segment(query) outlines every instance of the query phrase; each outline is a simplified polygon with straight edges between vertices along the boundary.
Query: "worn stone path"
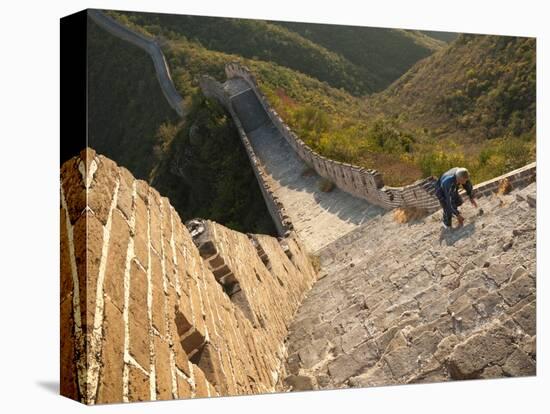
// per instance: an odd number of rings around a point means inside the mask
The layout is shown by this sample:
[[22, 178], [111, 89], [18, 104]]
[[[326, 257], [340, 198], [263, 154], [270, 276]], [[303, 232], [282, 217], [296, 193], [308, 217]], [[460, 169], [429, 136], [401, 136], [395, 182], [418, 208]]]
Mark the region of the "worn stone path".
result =
[[319, 252], [324, 273], [308, 294], [292, 323], [287, 341], [287, 370], [292, 374], [286, 379], [290, 389], [317, 389], [437, 381], [455, 379], [534, 375], [536, 355], [535, 295], [536, 251], [536, 182], [504, 196], [495, 195], [478, 200], [478, 205], [485, 211], [482, 215], [468, 202], [461, 208], [467, 220], [463, 228], [445, 232], [440, 229], [441, 211], [410, 224], [399, 224], [388, 214], [379, 216], [326, 246]]
[[337, 188], [329, 192], [320, 191], [321, 178], [313, 171], [309, 174], [304, 174], [307, 167], [269, 119], [252, 91], [246, 91], [251, 88], [243, 80], [236, 78], [225, 82], [224, 87], [232, 97], [232, 103], [256, 153], [263, 164], [272, 188], [284, 206], [293, 223], [295, 229], [302, 239], [308, 251], [314, 252], [375, 217], [387, 213], [383, 208], [370, 204], [365, 200], [353, 196]]

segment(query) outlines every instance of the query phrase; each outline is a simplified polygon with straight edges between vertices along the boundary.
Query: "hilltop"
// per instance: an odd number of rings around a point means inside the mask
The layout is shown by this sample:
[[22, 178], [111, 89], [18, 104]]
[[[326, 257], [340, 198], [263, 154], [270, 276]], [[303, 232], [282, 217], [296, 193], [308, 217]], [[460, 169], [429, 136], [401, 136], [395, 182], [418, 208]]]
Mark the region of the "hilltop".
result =
[[440, 134], [461, 136], [464, 130], [474, 139], [511, 135], [518, 136], [525, 133], [533, 133], [535, 125], [536, 85], [536, 73], [535, 38], [462, 34], [447, 48], [418, 63], [386, 90], [370, 98], [368, 107], [370, 111], [379, 111], [389, 115], [396, 115], [404, 119], [408, 125], [438, 130]]
[[[476, 173], [479, 180], [488, 179], [535, 160], [536, 74], [535, 38], [462, 34], [448, 47], [417, 63], [404, 75], [387, 89], [366, 99], [365, 111], [372, 120], [380, 116], [396, 120], [401, 128], [424, 137], [424, 158], [418, 161], [425, 174], [438, 173], [447, 168], [445, 162], [466, 164]], [[446, 152], [450, 159], [442, 159], [441, 152]]]
[[444, 42], [417, 31], [397, 29], [328, 24], [271, 21], [271, 23], [284, 27], [342, 56], [365, 72], [374, 76], [371, 90], [376, 91], [382, 90], [406, 72], [413, 64], [446, 46]]

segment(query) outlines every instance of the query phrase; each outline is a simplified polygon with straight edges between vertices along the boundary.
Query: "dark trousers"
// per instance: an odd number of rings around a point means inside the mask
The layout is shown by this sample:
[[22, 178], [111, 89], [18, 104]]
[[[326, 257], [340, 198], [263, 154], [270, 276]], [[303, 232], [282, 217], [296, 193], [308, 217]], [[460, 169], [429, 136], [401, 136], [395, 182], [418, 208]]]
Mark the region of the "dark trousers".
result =
[[[448, 226], [451, 226], [452, 220], [452, 213], [451, 206], [449, 206], [440, 187], [438, 187], [435, 193], [438, 199], [443, 210], [443, 223]], [[463, 200], [461, 196], [456, 192], [452, 195], [455, 206], [458, 207], [463, 204]]]

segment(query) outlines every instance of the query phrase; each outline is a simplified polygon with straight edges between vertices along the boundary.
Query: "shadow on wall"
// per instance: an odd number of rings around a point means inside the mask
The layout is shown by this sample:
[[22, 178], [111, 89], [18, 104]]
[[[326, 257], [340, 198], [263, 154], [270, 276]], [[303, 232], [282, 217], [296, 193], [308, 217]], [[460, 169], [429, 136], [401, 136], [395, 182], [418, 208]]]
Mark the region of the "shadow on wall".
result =
[[440, 245], [444, 242], [447, 246], [451, 246], [461, 239], [471, 236], [475, 231], [475, 223], [472, 222], [460, 228], [455, 228], [451, 231], [443, 229], [441, 230], [440, 239], [439, 238]]
[[387, 212], [384, 208], [370, 204], [368, 201], [353, 196], [336, 187], [328, 194], [319, 189], [322, 178], [317, 173], [309, 175], [301, 174], [309, 167], [296, 153], [268, 118], [260, 126], [247, 134], [256, 153], [262, 161], [268, 173], [282, 186], [295, 191], [311, 193], [317, 204], [325, 210], [337, 216], [342, 220], [358, 225]]

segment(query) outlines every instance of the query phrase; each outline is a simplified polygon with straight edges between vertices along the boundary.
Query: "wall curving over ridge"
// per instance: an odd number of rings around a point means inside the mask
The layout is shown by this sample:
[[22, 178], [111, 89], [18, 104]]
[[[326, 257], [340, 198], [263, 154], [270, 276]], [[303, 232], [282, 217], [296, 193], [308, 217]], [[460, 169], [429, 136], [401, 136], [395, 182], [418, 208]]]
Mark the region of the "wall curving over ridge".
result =
[[239, 77], [246, 81], [258, 97], [270, 119], [298, 155], [321, 176], [327, 178], [340, 188], [353, 195], [364, 199], [373, 204], [388, 208], [404, 206], [418, 207], [430, 210], [436, 209], [439, 205], [438, 201], [432, 195], [433, 181], [431, 177], [417, 181], [409, 186], [401, 187], [388, 187], [384, 185], [382, 176], [380, 172], [329, 159], [315, 152], [300, 139], [296, 135], [269, 104], [267, 99], [260, 89], [254, 76], [248, 68], [237, 63], [226, 64], [226, 74], [228, 78]]
[[244, 129], [240, 119], [231, 105], [228, 91], [224, 87], [224, 86], [209, 76], [202, 76], [199, 80], [200, 87], [204, 95], [217, 100], [229, 111], [236, 126], [240, 137], [248, 156], [253, 170], [256, 176], [267, 207], [279, 234], [283, 236], [289, 233], [294, 227], [281, 202], [266, 177], [266, 174], [254, 150]]
[[181, 97], [174, 86], [166, 60], [159, 46], [155, 40], [148, 38], [128, 28], [106, 14], [99, 10], [93, 9], [87, 9], [88, 16], [96, 23], [105, 30], [113, 35], [137, 46], [146, 51], [151, 57], [153, 61], [158, 80], [164, 95], [169, 103], [179, 116], [184, 117], [183, 101]]
[[[370, 203], [388, 209], [399, 207], [415, 207], [432, 212], [440, 208], [439, 203], [434, 194], [435, 177], [420, 179], [409, 185], [398, 187], [385, 186], [380, 172], [327, 158], [315, 152], [300, 139], [296, 135], [269, 104], [267, 99], [260, 89], [254, 75], [248, 68], [236, 62], [226, 64], [225, 71], [228, 79], [242, 79], [249, 87], [243, 92], [256, 95], [268, 118], [291, 147], [306, 164], [315, 170], [318, 175], [331, 181], [339, 188], [355, 197], [366, 200]], [[236, 114], [237, 105], [231, 105], [231, 85], [227, 84], [222, 85], [208, 76], [202, 76], [200, 81], [201, 89], [206, 96], [214, 97], [228, 109], [237, 127], [259, 183], [266, 203], [280, 236], [293, 229], [291, 220], [267, 179], [261, 162], [256, 155], [247, 135], [253, 129], [250, 125], [257, 126], [263, 124], [265, 115], [259, 112], [252, 106], [245, 111]], [[130, 29], [98, 10], [89, 9], [88, 14], [93, 20], [110, 33], [147, 51], [152, 58], [161, 88], [170, 105], [183, 117], [184, 111], [181, 97], [174, 86], [166, 60], [157, 42]], [[514, 177], [514, 185], [524, 185], [533, 180], [536, 173], [536, 163], [532, 163], [505, 175], [510, 178]], [[478, 195], [487, 195], [487, 188], [495, 189], [495, 179], [475, 185], [474, 189]]]
[[[272, 122], [298, 155], [321, 176], [331, 181], [344, 191], [387, 209], [398, 207], [415, 207], [435, 212], [439, 207], [439, 203], [434, 194], [435, 177], [428, 177], [402, 187], [395, 187], [385, 186], [381, 172], [329, 159], [315, 152], [300, 139], [296, 135], [269, 104], [267, 99], [260, 89], [254, 75], [248, 68], [238, 63], [234, 62], [226, 65], [226, 75], [228, 79], [235, 78], [242, 78], [255, 93]], [[526, 177], [532, 178], [536, 172], [534, 162], [504, 176], [514, 176], [521, 172], [521, 178]], [[473, 186], [481, 194], [486, 195], [485, 190], [489, 187], [494, 188], [495, 179]], [[521, 184], [519, 180], [515, 180], [515, 184]], [[531, 181], [527, 180], [524, 184]]]
[[[300, 236], [309, 252], [314, 252], [388, 210], [397, 207], [419, 207], [429, 211], [434, 211], [440, 208], [438, 199], [433, 195], [435, 181], [432, 177], [399, 189], [383, 186], [381, 174], [372, 170], [364, 170], [362, 176], [359, 168], [338, 163], [316, 155], [303, 144], [269, 107], [266, 100], [257, 87], [254, 78], [239, 65], [227, 64], [227, 79], [223, 84], [208, 76], [201, 76], [200, 83], [204, 95], [218, 100], [231, 114], [264, 192], [264, 196], [274, 219], [281, 226], [281, 217], [287, 216], [292, 227]], [[476, 196], [485, 196], [497, 189], [500, 179], [507, 178], [514, 188], [524, 186], [534, 180], [536, 173], [536, 164], [532, 163], [502, 176], [474, 186]], [[323, 176], [336, 183], [332, 171], [345, 182], [328, 193], [322, 190]], [[307, 169], [308, 165], [314, 165], [317, 173]], [[356, 184], [362, 181], [368, 183], [361, 188]], [[362, 191], [374, 200], [361, 195]]]

